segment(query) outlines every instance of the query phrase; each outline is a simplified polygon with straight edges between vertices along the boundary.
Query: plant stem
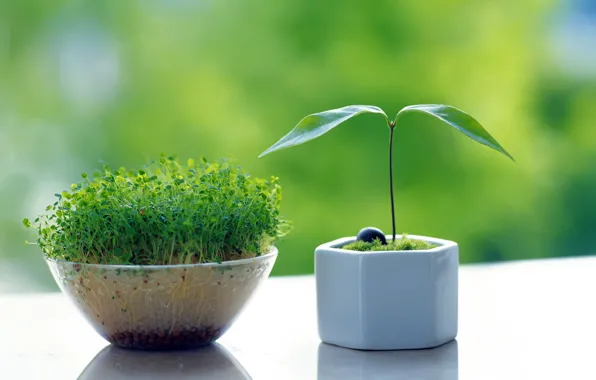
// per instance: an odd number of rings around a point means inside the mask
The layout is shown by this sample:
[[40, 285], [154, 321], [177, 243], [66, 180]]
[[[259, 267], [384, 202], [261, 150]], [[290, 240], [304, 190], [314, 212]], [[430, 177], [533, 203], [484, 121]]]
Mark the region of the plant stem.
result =
[[391, 205], [392, 227], [392, 236], [394, 242], [396, 238], [395, 210], [394, 202], [393, 179], [393, 138], [395, 126], [395, 122], [390, 122], [389, 125], [390, 131], [389, 154], [389, 171], [390, 193]]

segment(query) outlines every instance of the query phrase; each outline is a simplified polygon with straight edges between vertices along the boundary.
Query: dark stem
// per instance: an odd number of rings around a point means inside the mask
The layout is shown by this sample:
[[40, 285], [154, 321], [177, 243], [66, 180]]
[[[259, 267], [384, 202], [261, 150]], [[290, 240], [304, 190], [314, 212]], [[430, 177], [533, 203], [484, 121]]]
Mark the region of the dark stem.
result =
[[390, 122], [389, 125], [390, 131], [389, 154], [389, 167], [390, 195], [391, 203], [392, 225], [392, 234], [393, 240], [395, 243], [396, 235], [395, 212], [394, 200], [393, 181], [393, 158], [392, 160], [393, 154], [393, 137], [395, 126], [395, 122]]

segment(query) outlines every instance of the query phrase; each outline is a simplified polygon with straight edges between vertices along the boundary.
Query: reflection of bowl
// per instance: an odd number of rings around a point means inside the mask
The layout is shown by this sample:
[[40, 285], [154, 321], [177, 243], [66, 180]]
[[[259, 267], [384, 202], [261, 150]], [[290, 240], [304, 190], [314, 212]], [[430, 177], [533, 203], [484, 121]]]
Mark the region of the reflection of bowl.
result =
[[454, 340], [446, 344], [432, 349], [389, 351], [362, 351], [342, 348], [337, 346], [320, 343], [318, 350], [318, 380], [340, 379], [345, 380], [388, 379], [421, 379], [444, 380], [458, 380], [458, 350], [457, 341]]
[[166, 352], [148, 352], [125, 350], [112, 346], [106, 347], [92, 360], [81, 374], [78, 380], [108, 379], [112, 380], [137, 379], [193, 379], [197, 378], [206, 379], [252, 379], [236, 359], [223, 347], [218, 344], [214, 344], [207, 347], [192, 351]]
[[267, 279], [277, 256], [277, 250], [273, 248], [268, 254], [253, 258], [217, 263], [143, 266], [82, 264], [47, 259], [48, 264], [56, 281], [64, 293], [68, 294], [98, 333], [111, 343], [125, 348], [146, 349], [175, 349], [199, 347], [215, 341], [229, 328], [259, 285]]

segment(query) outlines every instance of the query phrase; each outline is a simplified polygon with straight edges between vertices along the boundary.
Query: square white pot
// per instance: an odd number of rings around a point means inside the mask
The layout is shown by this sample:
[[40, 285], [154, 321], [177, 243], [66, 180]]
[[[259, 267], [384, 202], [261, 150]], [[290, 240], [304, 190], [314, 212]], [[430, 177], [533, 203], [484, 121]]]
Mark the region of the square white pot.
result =
[[361, 252], [340, 249], [346, 244], [355, 241], [355, 237], [342, 238], [319, 246], [315, 251], [315, 270], [319, 337], [323, 342], [348, 348], [367, 350], [388, 350], [432, 348], [446, 343], [456, 338], [458, 327], [458, 279], [459, 257], [458, 246], [455, 242], [422, 236], [408, 235], [412, 239], [423, 240], [438, 246], [430, 250], [413, 251]]

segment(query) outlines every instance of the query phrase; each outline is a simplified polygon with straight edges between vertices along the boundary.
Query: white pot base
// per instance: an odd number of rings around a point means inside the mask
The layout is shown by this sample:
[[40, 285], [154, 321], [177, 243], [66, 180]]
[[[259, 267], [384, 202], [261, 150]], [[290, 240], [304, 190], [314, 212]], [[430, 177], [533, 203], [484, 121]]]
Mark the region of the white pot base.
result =
[[353, 350], [364, 351], [404, 351], [411, 350], [413, 351], [418, 350], [422, 350], [439, 348], [446, 345], [450, 344], [452, 342], [456, 341], [455, 336], [454, 338], [446, 341], [440, 344], [422, 347], [410, 348], [398, 348], [378, 349], [364, 348], [358, 347], [354, 347], [328, 342], [321, 340], [324, 344], [335, 347], [339, 347]]

